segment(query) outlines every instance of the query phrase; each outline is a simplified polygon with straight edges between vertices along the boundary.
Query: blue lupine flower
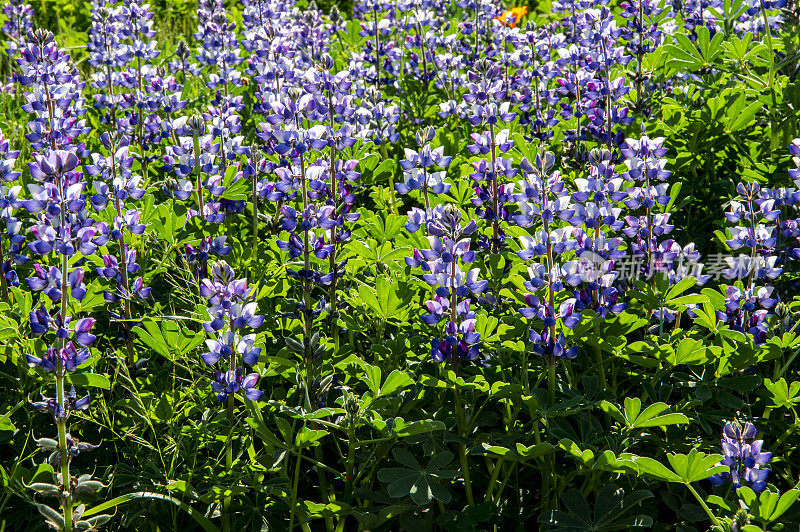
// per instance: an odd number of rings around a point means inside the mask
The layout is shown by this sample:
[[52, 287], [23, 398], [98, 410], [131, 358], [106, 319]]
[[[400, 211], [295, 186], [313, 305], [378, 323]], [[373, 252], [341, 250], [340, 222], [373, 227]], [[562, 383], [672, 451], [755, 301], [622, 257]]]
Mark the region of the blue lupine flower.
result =
[[235, 370], [224, 372], [214, 371], [214, 379], [211, 384], [212, 389], [217, 395], [218, 402], [226, 402], [229, 395], [239, 393], [243, 393], [245, 397], [253, 401], [259, 400], [264, 394], [255, 387], [259, 377], [258, 373], [253, 373], [243, 376], [241, 367]]
[[757, 429], [752, 423], [748, 422], [742, 427], [739, 423], [734, 421], [726, 424], [723, 430], [723, 437], [721, 441], [723, 460], [717, 464], [727, 466], [729, 471], [713, 475], [708, 479], [713, 485], [720, 486], [730, 479], [734, 491], [745, 485], [758, 494], [767, 487], [766, 480], [770, 471], [764, 467], [772, 460], [772, 453], [763, 450], [763, 440], [750, 441], [756, 437]]

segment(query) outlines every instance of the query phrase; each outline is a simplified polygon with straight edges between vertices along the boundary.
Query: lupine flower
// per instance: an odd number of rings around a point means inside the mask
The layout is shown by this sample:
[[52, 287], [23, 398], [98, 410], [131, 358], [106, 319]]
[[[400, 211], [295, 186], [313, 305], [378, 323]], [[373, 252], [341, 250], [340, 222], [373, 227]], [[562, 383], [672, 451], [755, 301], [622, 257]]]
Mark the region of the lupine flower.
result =
[[251, 373], [243, 376], [241, 367], [224, 373], [214, 370], [214, 379], [211, 384], [212, 389], [217, 395], [218, 402], [226, 402], [229, 396], [237, 393], [241, 393], [246, 397], [252, 401], [256, 401], [263, 397], [263, 392], [255, 388], [259, 377], [257, 373]]
[[430, 286], [435, 287], [435, 298], [425, 303], [429, 313], [422, 316], [422, 322], [433, 326], [446, 319], [445, 338], [432, 338], [431, 351], [433, 359], [438, 362], [448, 360], [456, 366], [462, 361], [475, 360], [478, 356], [477, 343], [480, 335], [474, 331], [474, 312], [470, 312], [469, 294], [480, 295], [489, 283], [478, 279], [479, 268], [464, 273], [458, 263], [469, 264], [475, 260], [477, 254], [469, 249], [470, 241], [467, 237], [477, 229], [477, 225], [473, 219], [465, 226], [461, 225], [462, 215], [458, 209], [449, 205], [443, 208], [440, 219], [427, 222], [428, 238], [431, 249], [415, 250], [413, 256], [405, 259], [408, 266], [421, 268], [425, 273], [421, 276]]
[[18, 275], [13, 269], [13, 265], [26, 263], [28, 259], [21, 254], [26, 236], [21, 234], [22, 222], [14, 216], [14, 210], [21, 205], [20, 194], [22, 190], [21, 186], [9, 186], [9, 184], [15, 182], [20, 175], [15, 166], [16, 160], [19, 154], [19, 150], [11, 150], [10, 142], [0, 133], [0, 220], [3, 225], [3, 233], [0, 233], [0, 298], [8, 301], [8, 286], [14, 287], [19, 285]]
[[52, 346], [48, 346], [46, 354], [41, 358], [26, 354], [26, 359], [31, 367], [39, 367], [49, 373], [55, 373], [60, 367], [63, 371], [70, 372], [74, 372], [77, 367], [85, 363], [89, 357], [89, 352], [87, 348], [83, 347], [78, 351], [72, 342], [67, 342], [65, 347], [59, 349]]
[[91, 398], [88, 394], [81, 398], [77, 398], [77, 394], [74, 387], [70, 387], [70, 391], [65, 394], [65, 399], [66, 407], [62, 406], [55, 398], [49, 398], [42, 395], [40, 401], [30, 403], [29, 406], [40, 413], [51, 414], [56, 421], [62, 419], [67, 419], [73, 411], [84, 411], [88, 409]]
[[721, 444], [724, 458], [718, 465], [728, 466], [729, 471], [713, 475], [708, 478], [712, 485], [718, 486], [723, 484], [730, 479], [734, 491], [745, 485], [758, 494], [767, 487], [766, 480], [771, 470], [764, 468], [772, 460], [772, 453], [763, 450], [763, 440], [750, 441], [756, 437], [757, 429], [752, 423], [748, 422], [743, 426], [736, 422], [729, 422], [724, 426]]
[[418, 152], [405, 147], [405, 158], [399, 162], [404, 172], [404, 183], [395, 183], [395, 189], [402, 194], [407, 194], [413, 190], [422, 190], [425, 208], [427, 212], [431, 208], [429, 194], [446, 194], [450, 188], [450, 184], [445, 181], [446, 171], [433, 171], [433, 167], [440, 167], [447, 168], [451, 161], [452, 157], [444, 155], [444, 147], [431, 148], [431, 142], [435, 139], [436, 131], [432, 126], [417, 132], [416, 137]]

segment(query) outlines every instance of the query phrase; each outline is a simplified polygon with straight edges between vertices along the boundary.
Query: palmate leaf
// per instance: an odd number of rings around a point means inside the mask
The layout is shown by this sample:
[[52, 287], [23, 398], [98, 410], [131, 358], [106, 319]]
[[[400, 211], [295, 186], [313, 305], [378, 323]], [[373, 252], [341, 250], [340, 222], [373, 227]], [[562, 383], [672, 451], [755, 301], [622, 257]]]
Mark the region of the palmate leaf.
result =
[[773, 404], [777, 407], [781, 407], [791, 409], [800, 402], [800, 381], [792, 382], [790, 386], [785, 379], [782, 378], [774, 382], [768, 379], [764, 379], [764, 385], [770, 393]]
[[662, 481], [678, 483], [682, 482], [682, 478], [655, 459], [648, 457], [641, 457], [637, 456], [633, 458], [633, 460], [637, 467], [640, 475], [646, 475]]
[[452, 453], [445, 451], [433, 456], [426, 467], [422, 467], [414, 456], [406, 449], [396, 447], [392, 451], [395, 460], [405, 467], [382, 468], [378, 472], [378, 479], [387, 486], [387, 491], [392, 498], [401, 498], [409, 496], [414, 503], [421, 506], [427, 505], [433, 498], [446, 504], [453, 498], [447, 488], [441, 485], [438, 479], [451, 479], [458, 476], [458, 471], [442, 469], [452, 462], [454, 457]]
[[383, 419], [374, 419], [370, 422], [379, 431], [389, 430], [389, 435], [401, 438], [437, 431], [445, 430], [445, 425], [442, 421], [426, 420], [407, 422], [401, 417]]
[[667, 66], [679, 70], [695, 70], [712, 65], [723, 51], [722, 46], [725, 37], [721, 31], [717, 33], [711, 39], [709, 28], [700, 25], [696, 30], [697, 41], [692, 42], [686, 34], [675, 34], [675, 44], [666, 45], [665, 47], [671, 58], [667, 60]]
[[399, 370], [393, 370], [382, 383], [382, 369], [378, 366], [374, 366], [362, 361], [359, 361], [363, 370], [362, 381], [367, 384], [374, 397], [387, 396], [398, 392], [404, 388], [414, 384], [414, 380], [406, 373]]
[[617, 406], [607, 401], [601, 401], [600, 407], [618, 421], [623, 424], [630, 430], [679, 424], [685, 424], [689, 422], [688, 417], [680, 413], [662, 413], [671, 407], [661, 402], [652, 404], [648, 406], [643, 410], [640, 398], [626, 398], [624, 402], [624, 407], [622, 410]]
[[559, 441], [559, 447], [565, 451], [581, 464], [593, 469], [615, 473], [638, 474], [638, 467], [633, 460], [636, 456], [630, 453], [621, 453], [617, 456], [610, 450], [604, 450], [597, 458], [591, 449], [581, 449], [574, 441], [567, 439], [563, 439]]
[[596, 494], [592, 510], [592, 506], [577, 489], [570, 489], [562, 495], [561, 502], [564, 510], [559, 510], [540, 516], [540, 522], [549, 524], [552, 530], [563, 532], [598, 532], [645, 527], [651, 527], [653, 522], [651, 517], [644, 515], [630, 515], [631, 511], [643, 501], [653, 497], [652, 492], [645, 490], [640, 490], [626, 496], [623, 489], [612, 484], [605, 486]]
[[741, 501], [746, 505], [750, 514], [754, 516], [764, 524], [768, 524], [778, 519], [791, 508], [800, 496], [800, 489], [795, 488], [788, 491], [782, 495], [772, 487], [764, 491], [758, 496], [749, 487], [743, 487], [738, 489], [736, 493]]
[[409, 289], [407, 283], [397, 283], [385, 277], [381, 276], [376, 278], [376, 291], [366, 285], [359, 285], [358, 294], [363, 302], [372, 310], [384, 321], [394, 320], [401, 321], [406, 320], [410, 312], [410, 307], [408, 303], [413, 295]]
[[133, 327], [136, 337], [152, 350], [171, 361], [175, 361], [177, 357], [191, 351], [203, 343], [205, 339], [203, 335], [199, 335], [164, 316], [160, 323], [150, 319], [140, 321], [144, 327], [138, 326]]
[[703, 342], [689, 338], [685, 338], [679, 343], [674, 356], [670, 361], [673, 365], [698, 365], [707, 363], [710, 358], [708, 349]]
[[295, 446], [298, 448], [302, 448], [310, 446], [317, 445], [317, 441], [327, 435], [328, 431], [316, 429], [310, 429], [305, 427], [296, 435]]
[[707, 479], [711, 475], [728, 470], [727, 466], [718, 466], [717, 463], [722, 460], [722, 456], [717, 454], [706, 454], [695, 449], [688, 454], [671, 454], [667, 455], [668, 460], [673, 469], [681, 478], [685, 483], [689, 483]]
[[390, 395], [399, 391], [406, 387], [414, 384], [413, 379], [406, 373], [399, 370], [393, 370], [386, 378], [381, 387], [378, 395], [383, 396]]
[[688, 454], [668, 454], [667, 457], [672, 469], [668, 468], [653, 458], [635, 456], [632, 461], [637, 465], [640, 473], [667, 482], [687, 484], [706, 479], [712, 475], [729, 470], [728, 466], [716, 465], [724, 458], [718, 454], [706, 454], [693, 448]]

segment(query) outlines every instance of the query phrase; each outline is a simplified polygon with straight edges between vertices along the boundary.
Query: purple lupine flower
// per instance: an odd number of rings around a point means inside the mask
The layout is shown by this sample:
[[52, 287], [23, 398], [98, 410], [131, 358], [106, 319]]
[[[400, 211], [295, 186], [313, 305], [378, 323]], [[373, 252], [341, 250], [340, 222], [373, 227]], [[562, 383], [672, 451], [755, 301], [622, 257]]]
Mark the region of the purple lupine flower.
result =
[[432, 126], [417, 132], [416, 137], [418, 151], [405, 148], [405, 158], [399, 162], [403, 170], [404, 182], [395, 184], [396, 190], [401, 194], [407, 194], [414, 190], [422, 190], [424, 204], [426, 211], [431, 208], [430, 204], [429, 193], [437, 194], [446, 194], [450, 188], [450, 184], [445, 181], [446, 171], [434, 171], [433, 167], [447, 168], [453, 158], [444, 154], [444, 147], [431, 148], [431, 142], [435, 139], [436, 131]]
[[463, 227], [461, 211], [449, 204], [443, 208], [440, 218], [428, 222], [426, 227], [429, 234], [430, 249], [415, 250], [413, 257], [406, 257], [408, 266], [419, 267], [425, 272], [422, 277], [425, 282], [436, 289], [434, 298], [426, 303], [428, 313], [422, 316], [422, 322], [432, 326], [446, 320], [444, 328], [445, 338], [432, 338], [431, 351], [433, 359], [438, 362], [449, 361], [456, 367], [463, 361], [470, 361], [478, 358], [478, 342], [481, 335], [474, 331], [475, 320], [468, 297], [472, 294], [480, 295], [489, 283], [478, 279], [479, 268], [472, 269], [465, 273], [458, 263], [469, 264], [475, 260], [477, 254], [470, 250], [470, 235], [478, 228], [474, 219]]
[[[34, 276], [25, 279], [26, 283], [31, 290], [36, 291], [42, 291], [50, 300], [55, 302], [60, 300], [62, 296], [62, 273], [57, 267], [53, 266], [46, 270], [39, 264], [34, 264]], [[86, 294], [86, 286], [83, 282], [84, 272], [82, 268], [78, 267], [69, 272], [67, 279], [69, 287], [71, 292], [71, 296], [77, 300], [83, 300]]]
[[53, 415], [55, 421], [66, 420], [73, 411], [84, 411], [88, 409], [92, 397], [88, 394], [82, 398], [78, 398], [74, 387], [70, 387], [70, 391], [65, 394], [65, 407], [58, 402], [56, 398], [49, 398], [42, 395], [40, 401], [32, 402], [28, 405], [38, 412]]
[[184, 244], [184, 258], [189, 265], [195, 267], [197, 279], [201, 279], [207, 277], [206, 265], [212, 256], [220, 257], [224, 257], [228, 255], [232, 248], [227, 243], [227, 236], [221, 236], [204, 238], [200, 241], [199, 246], [195, 246], [188, 243]]
[[[525, 157], [520, 165], [527, 178], [518, 182], [522, 193], [516, 197], [520, 213], [512, 218], [519, 226], [536, 228], [533, 234], [520, 236], [521, 250], [516, 253], [522, 259], [528, 261], [537, 257], [545, 257], [545, 262], [531, 262], [527, 268], [531, 279], [523, 283], [529, 293], [524, 296], [526, 306], [518, 310], [525, 319], [539, 319], [544, 323], [541, 332], [531, 327], [528, 334], [534, 353], [547, 357], [551, 362], [558, 358], [574, 358], [577, 354], [577, 346], [567, 348], [564, 335], [558, 332], [558, 318], [566, 326], [575, 326], [579, 317], [573, 301], [567, 301], [556, 310], [555, 301], [557, 293], [563, 290], [565, 279], [575, 286], [582, 280], [576, 267], [562, 265], [556, 262], [556, 257], [573, 249], [576, 245], [571, 227], [558, 227], [557, 222], [580, 223], [570, 202], [570, 196], [558, 171], [552, 171], [556, 159], [551, 152], [538, 153], [533, 165]], [[539, 297], [535, 292], [546, 290], [545, 297]]]
[[208, 309], [210, 321], [203, 323], [203, 327], [212, 338], [206, 340], [208, 351], [202, 354], [201, 358], [206, 364], [215, 365], [222, 359], [226, 360], [229, 370], [223, 373], [215, 368], [212, 389], [222, 403], [229, 395], [241, 391], [251, 400], [258, 400], [264, 394], [254, 388], [259, 374], [252, 373], [243, 378], [240, 362], [253, 366], [257, 363], [262, 348], [254, 348], [255, 334], [241, 336], [237, 331], [248, 327], [257, 328], [263, 324], [264, 316], [256, 314], [257, 302], [249, 301], [255, 294], [255, 290], [248, 288], [247, 279], [235, 279], [235, 272], [224, 260], [213, 263], [211, 278], [202, 279], [200, 287], [200, 295], [208, 300], [211, 305]]
[[72, 342], [67, 342], [63, 348], [58, 348], [48, 345], [47, 352], [40, 358], [26, 353], [26, 358], [30, 367], [39, 367], [49, 373], [55, 373], [60, 369], [61, 372], [74, 372], [77, 367], [87, 362], [89, 355], [88, 348], [84, 347], [78, 350]]
[[13, 265], [26, 263], [28, 259], [21, 254], [25, 240], [25, 236], [21, 234], [22, 222], [14, 216], [14, 210], [22, 205], [19, 197], [22, 190], [22, 186], [8, 186], [19, 178], [20, 172], [16, 171], [15, 163], [19, 154], [19, 150], [11, 150], [10, 142], [0, 133], [0, 221], [4, 227], [3, 231], [0, 235], [0, 299], [8, 301], [8, 286], [15, 287], [19, 285], [19, 279], [17, 274], [13, 269]]
[[[91, 333], [95, 318], [76, 318], [68, 314], [71, 297], [80, 302], [86, 295], [82, 262], [108, 241], [105, 224], [96, 224], [87, 211], [88, 201], [83, 173], [76, 170], [87, 154], [84, 145], [76, 142], [79, 136], [89, 132], [82, 118], [84, 112], [82, 90], [84, 85], [68, 55], [58, 47], [51, 32], [38, 30], [27, 34], [28, 41], [20, 50], [19, 65], [22, 73], [16, 78], [25, 91], [22, 110], [32, 115], [26, 137], [34, 150], [33, 161], [29, 166], [33, 182], [28, 186], [31, 198], [17, 203], [34, 215], [34, 224], [29, 230], [35, 239], [27, 247], [44, 259], [52, 253], [59, 266], [35, 265], [33, 276], [25, 280], [33, 291], [42, 291], [49, 299], [60, 303], [60, 308], [53, 318], [40, 296], [38, 309], [30, 312], [31, 335], [35, 337], [47, 335], [48, 347], [42, 358], [26, 353], [28, 364], [55, 375], [57, 397], [30, 404], [33, 409], [53, 415], [58, 428], [59, 441], [41, 437], [37, 442], [41, 448], [51, 452], [51, 463], [60, 464], [65, 480], [54, 479], [60, 484], [68, 486], [60, 494], [63, 512], [72, 511], [74, 490], [70, 481], [68, 461], [82, 451], [95, 449], [93, 445], [81, 443], [66, 433], [67, 418], [71, 411], [88, 409], [89, 397], [78, 399], [74, 390], [66, 391], [66, 375], [88, 361], [90, 355], [88, 347], [97, 338]], [[83, 257], [70, 261], [79, 252]]]
[[541, 333], [530, 328], [528, 336], [535, 354], [547, 358], [559, 359], [562, 358], [570, 360], [576, 357], [578, 353], [578, 346], [572, 346], [567, 349], [565, 337], [562, 333], [554, 337], [552, 331], [552, 327], [545, 327]]
[[256, 363], [262, 348], [254, 348], [255, 334], [246, 335], [240, 338], [238, 333], [227, 331], [221, 335], [222, 341], [210, 339], [205, 341], [209, 351], [201, 355], [202, 360], [208, 364], [213, 365], [221, 358], [225, 358], [230, 356], [234, 353], [233, 346], [235, 346], [235, 352], [240, 355], [245, 363], [252, 365]]
[[34, 11], [32, 7], [23, 0], [8, 0], [3, 6], [2, 12], [5, 17], [5, 21], [1, 29], [7, 38], [6, 47], [6, 51], [11, 58], [14, 58], [23, 44], [29, 31], [33, 29], [33, 21]]
[[[28, 34], [33, 29], [33, 21], [34, 11], [31, 5], [22, 0], [9, 0], [3, 4], [2, 11], [5, 18], [5, 22], [0, 30], [7, 37], [5, 51], [12, 60], [19, 54], [19, 50], [24, 44]], [[2, 92], [14, 93], [16, 89], [17, 73], [12, 71], [12, 75], [7, 78], [7, 82], [2, 88]]]
[[736, 188], [737, 197], [730, 202], [730, 210], [724, 214], [728, 222], [738, 224], [729, 229], [731, 237], [726, 242], [730, 249], [746, 251], [737, 257], [726, 257], [728, 268], [721, 272], [726, 279], [742, 281], [743, 287], [726, 287], [726, 312], [717, 311], [718, 316], [732, 328], [752, 335], [754, 342], [764, 343], [772, 332], [769, 321], [772, 316], [771, 311], [780, 301], [771, 283], [782, 275], [786, 259], [792, 256], [793, 224], [787, 219], [781, 220], [782, 209], [796, 203], [794, 192], [781, 189], [764, 189], [757, 183], [739, 183]]
[[241, 368], [224, 372], [214, 371], [214, 379], [211, 384], [212, 389], [216, 395], [218, 402], [226, 402], [229, 396], [237, 393], [241, 393], [248, 399], [255, 402], [265, 395], [255, 387], [260, 376], [256, 373], [250, 373], [243, 377]]
[[215, 90], [220, 84], [225, 88], [226, 96], [230, 90], [229, 85], [236, 87], [242, 84], [241, 72], [236, 68], [243, 60], [240, 56], [239, 43], [235, 31], [236, 23], [229, 20], [226, 10], [221, 5], [212, 11], [206, 11], [202, 5], [198, 11], [199, 19], [198, 31], [193, 35], [200, 45], [196, 58], [200, 64], [210, 68], [205, 84], [210, 88]]
[[766, 481], [770, 470], [764, 467], [772, 460], [772, 453], [763, 449], [763, 440], [754, 440], [758, 431], [752, 423], [746, 422], [743, 426], [735, 421], [726, 424], [723, 430], [723, 437], [721, 441], [722, 451], [724, 458], [718, 465], [728, 466], [729, 471], [713, 475], [708, 479], [714, 487], [721, 485], [730, 479], [734, 491], [745, 485], [758, 494], [767, 487]]

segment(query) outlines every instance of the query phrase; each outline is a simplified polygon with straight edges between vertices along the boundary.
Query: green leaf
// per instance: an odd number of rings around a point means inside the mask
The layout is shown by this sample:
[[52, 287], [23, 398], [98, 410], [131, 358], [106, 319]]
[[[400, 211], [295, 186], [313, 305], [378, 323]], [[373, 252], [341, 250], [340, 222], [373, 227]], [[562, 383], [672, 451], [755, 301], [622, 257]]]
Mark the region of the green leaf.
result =
[[123, 495], [97, 505], [84, 511], [83, 517], [87, 517], [118, 506], [131, 501], [144, 499], [151, 500], [159, 500], [171, 503], [185, 512], [199, 525], [207, 532], [219, 532], [219, 529], [207, 518], [200, 512], [186, 503], [167, 495], [151, 492], [146, 492], [136, 492]]
[[689, 338], [685, 338], [679, 343], [675, 352], [675, 357], [671, 362], [675, 365], [688, 364], [686, 365], [703, 364], [708, 361], [707, 350], [703, 342]]
[[380, 396], [385, 396], [390, 395], [406, 387], [414, 384], [414, 380], [406, 373], [399, 370], [393, 370], [386, 378], [377, 395]]
[[559, 442], [559, 447], [580, 461], [584, 464], [588, 464], [594, 461], [594, 452], [590, 449], [582, 450], [576, 443], [568, 439], [561, 439]]
[[172, 361], [175, 360], [165, 341], [157, 324], [150, 320], [143, 320], [144, 328], [135, 325], [132, 330], [136, 333], [136, 337], [152, 350], [157, 353]]
[[692, 287], [697, 283], [697, 278], [689, 276], [682, 279], [668, 290], [665, 297], [668, 300], [674, 299], [687, 290]]
[[551, 444], [544, 442], [530, 446], [526, 446], [517, 442], [516, 449], [517, 454], [525, 461], [532, 460], [551, 453], [555, 450]]
[[105, 389], [110, 389], [110, 380], [105, 376], [101, 374], [89, 373], [68, 373], [65, 377], [66, 382], [77, 387], [89, 387]]
[[689, 423], [688, 417], [680, 413], [671, 413], [660, 415], [663, 410], [670, 407], [663, 403], [657, 403], [647, 407], [644, 412], [636, 418], [632, 424], [632, 428], [664, 427], [668, 425], [685, 424]]
[[792, 382], [790, 386], [785, 379], [783, 377], [774, 383], [769, 379], [764, 379], [764, 387], [770, 392], [773, 403], [776, 407], [781, 407], [791, 409], [800, 402], [800, 381]]
[[757, 375], [743, 375], [741, 376], [729, 377], [717, 380], [716, 385], [724, 388], [731, 389], [741, 392], [750, 392], [754, 390], [762, 383], [762, 379]]
[[678, 297], [665, 302], [665, 305], [670, 308], [683, 311], [690, 305], [700, 305], [709, 301], [706, 295], [700, 294], [692, 294], [689, 295]]
[[648, 457], [640, 457], [636, 456], [633, 460], [639, 469], [640, 474], [644, 474], [663, 481], [679, 483], [683, 482], [682, 478], [678, 475], [656, 460]]
[[548, 524], [551, 530], [563, 532], [593, 532], [619, 530], [627, 530], [637, 527], [652, 527], [653, 519], [645, 515], [630, 515], [631, 511], [645, 500], [653, 497], [652, 493], [646, 490], [638, 490], [627, 496], [622, 488], [609, 483], [596, 492], [593, 504], [590, 504], [578, 490], [573, 488], [565, 492], [561, 498], [562, 506], [566, 511], [554, 511], [540, 515], [539, 522]]
[[652, 404], [648, 406], [643, 410], [640, 398], [625, 398], [624, 403], [624, 411], [620, 410], [618, 407], [607, 401], [600, 402], [600, 408], [607, 412], [616, 420], [625, 425], [628, 430], [632, 430], [646, 428], [679, 424], [685, 424], [690, 421], [685, 415], [678, 413], [673, 413], [661, 414], [670, 408], [667, 404], [661, 402]]
[[433, 498], [447, 504], [451, 499], [451, 493], [440, 483], [440, 479], [451, 479], [459, 475], [457, 471], [442, 469], [451, 463], [453, 459], [452, 453], [445, 451], [433, 456], [424, 469], [412, 454], [405, 449], [397, 447], [392, 450], [395, 460], [406, 467], [384, 468], [379, 470], [377, 476], [382, 483], [387, 484], [387, 491], [392, 498], [402, 498], [409, 496], [414, 503], [421, 506], [427, 505]]
[[387, 425], [392, 421], [392, 430], [394, 435], [398, 437], [408, 437], [446, 429], [445, 428], [445, 424], [440, 421], [426, 420], [415, 421], [407, 424], [402, 418], [391, 418], [387, 421]]
[[379, 396], [382, 374], [382, 372], [379, 366], [373, 366], [366, 363], [362, 363], [364, 374], [361, 379], [364, 382], [368, 385], [373, 396]]
[[300, 448], [302, 448], [310, 446], [329, 433], [326, 430], [312, 429], [305, 427], [297, 434], [295, 445]]
[[[739, 131], [745, 129], [754, 119], [756, 114], [762, 109], [763, 105], [762, 101], [754, 101], [731, 117], [727, 127], [728, 131], [733, 132]], [[744, 100], [744, 96], [742, 96], [742, 100]]]
[[760, 521], [766, 524], [777, 520], [792, 507], [800, 495], [800, 489], [794, 488], [781, 495], [770, 486], [758, 496], [748, 487], [739, 488], [736, 493], [739, 498], [748, 509], [748, 513], [754, 516]]
[[360, 298], [373, 310], [380, 315], [381, 311], [380, 304], [373, 289], [366, 285], [359, 285], [358, 291]]
[[[17, 430], [15, 426], [10, 420], [11, 415], [13, 415], [24, 403], [20, 402], [14, 406], [0, 418], [0, 431], [12, 431]], [[4, 479], [0, 478], [0, 482]]]
[[729, 470], [729, 468], [723, 465], [716, 465], [724, 458], [718, 454], [707, 454], [693, 449], [687, 454], [668, 454], [667, 458], [675, 472], [680, 478], [682, 482], [689, 483], [707, 479], [711, 475]]
[[788, 491], [782, 495], [770, 514], [768, 519], [770, 522], [778, 519], [791, 508], [800, 496], [800, 489], [795, 488]]

